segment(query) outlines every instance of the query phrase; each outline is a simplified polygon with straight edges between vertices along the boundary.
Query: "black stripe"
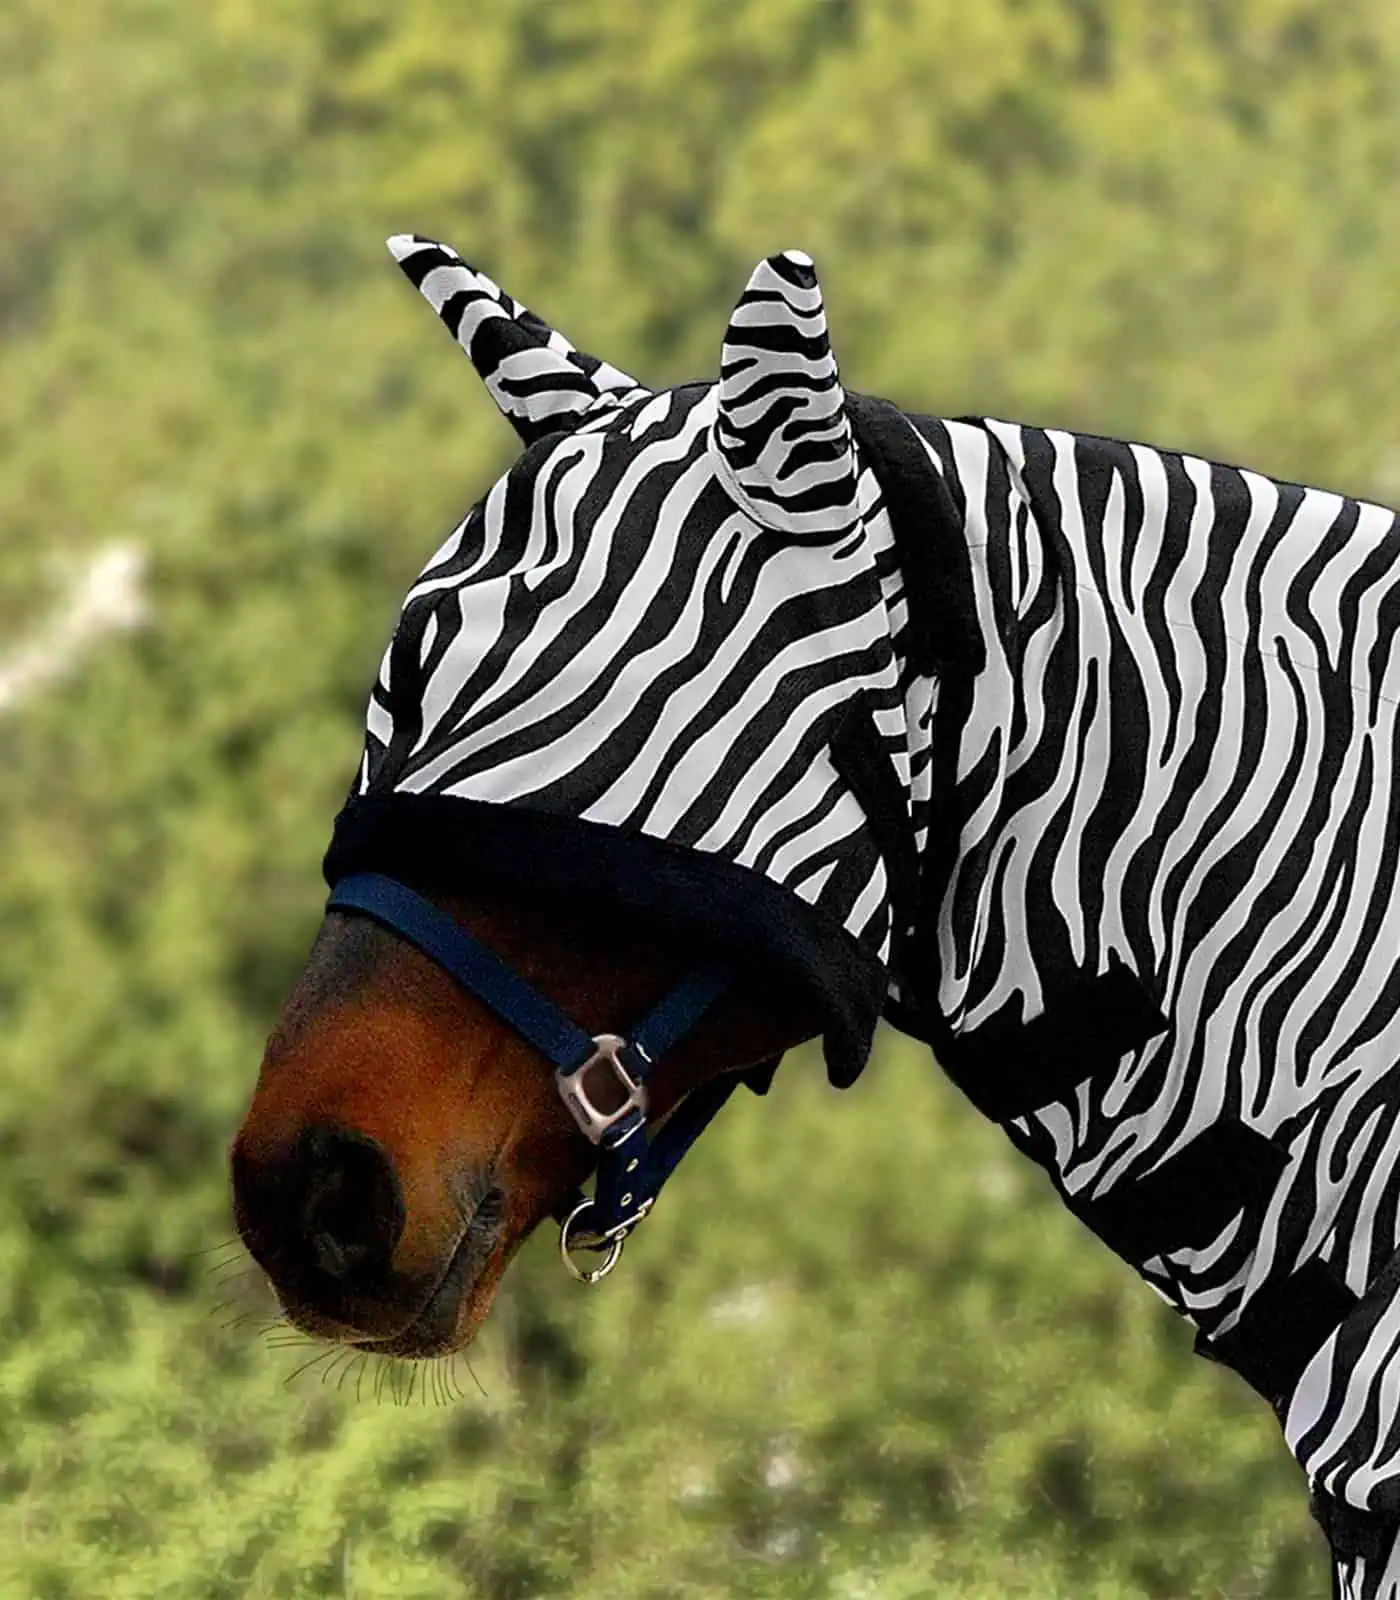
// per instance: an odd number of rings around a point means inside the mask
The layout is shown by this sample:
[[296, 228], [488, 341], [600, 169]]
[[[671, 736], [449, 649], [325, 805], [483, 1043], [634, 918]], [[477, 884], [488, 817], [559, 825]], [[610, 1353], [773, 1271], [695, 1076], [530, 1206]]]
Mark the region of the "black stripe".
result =
[[842, 709], [829, 744], [831, 761], [863, 812], [875, 844], [884, 862], [894, 934], [892, 960], [899, 964], [898, 949], [913, 930], [918, 909], [920, 863], [906, 795], [875, 722], [873, 704], [867, 692], [861, 689]]
[[388, 692], [383, 694], [376, 682], [375, 694], [389, 714], [391, 721], [390, 738], [372, 785], [372, 792], [390, 792], [421, 733], [423, 724], [421, 651], [423, 636], [435, 606], [430, 598], [406, 603], [392, 639], [389, 653]]
[[439, 316], [454, 339], [460, 338], [461, 323], [468, 307], [474, 302], [484, 300], [494, 306], [498, 303], [479, 289], [456, 290], [446, 298], [439, 309]]
[[974, 681], [971, 675], [955, 675], [940, 683], [930, 745], [930, 784], [927, 831], [921, 866], [920, 903], [916, 938], [910, 941], [907, 970], [900, 973], [901, 987], [922, 1020], [916, 1028], [910, 1011], [896, 1025], [931, 1044], [938, 1061], [948, 1059], [953, 1051], [951, 1030], [938, 1008], [942, 984], [942, 955], [938, 935], [943, 900], [958, 863], [962, 825], [969, 812], [965, 789], [960, 792], [957, 774], [961, 736], [972, 708]]
[[419, 288], [430, 272], [442, 266], [457, 267], [465, 265], [460, 260], [440, 247], [425, 247], [398, 261], [398, 265], [414, 285]]

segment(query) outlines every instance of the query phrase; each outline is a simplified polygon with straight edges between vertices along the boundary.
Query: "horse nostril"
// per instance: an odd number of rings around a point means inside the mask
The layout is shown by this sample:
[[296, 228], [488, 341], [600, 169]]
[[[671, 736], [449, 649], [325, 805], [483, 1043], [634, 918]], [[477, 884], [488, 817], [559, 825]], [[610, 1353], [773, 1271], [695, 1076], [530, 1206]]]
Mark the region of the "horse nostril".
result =
[[338, 1279], [386, 1271], [406, 1223], [402, 1194], [392, 1162], [382, 1147], [368, 1136], [349, 1130], [319, 1127], [306, 1133], [298, 1157], [306, 1179], [298, 1219], [299, 1231], [316, 1264], [325, 1274]]

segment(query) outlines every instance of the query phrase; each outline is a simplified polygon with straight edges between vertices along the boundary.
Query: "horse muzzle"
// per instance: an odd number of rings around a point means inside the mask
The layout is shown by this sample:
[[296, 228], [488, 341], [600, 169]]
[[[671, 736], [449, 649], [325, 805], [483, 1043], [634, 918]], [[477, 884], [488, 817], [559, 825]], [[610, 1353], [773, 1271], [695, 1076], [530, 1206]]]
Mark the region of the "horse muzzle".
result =
[[438, 1354], [456, 1345], [460, 1306], [503, 1237], [504, 1195], [498, 1187], [476, 1176], [444, 1187], [432, 1206], [417, 1205], [411, 1231], [403, 1184], [391, 1155], [380, 1142], [356, 1130], [322, 1125], [305, 1128], [288, 1143], [273, 1150], [256, 1149], [241, 1135], [230, 1156], [235, 1222], [247, 1248], [268, 1276], [288, 1319], [316, 1337], [407, 1355]]

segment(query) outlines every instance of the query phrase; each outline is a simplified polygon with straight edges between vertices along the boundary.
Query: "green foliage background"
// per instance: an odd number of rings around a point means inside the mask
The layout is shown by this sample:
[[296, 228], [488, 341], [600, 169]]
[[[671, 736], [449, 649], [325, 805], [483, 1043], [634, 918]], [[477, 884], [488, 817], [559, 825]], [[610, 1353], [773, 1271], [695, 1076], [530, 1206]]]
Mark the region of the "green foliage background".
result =
[[814, 1056], [790, 1059], [767, 1103], [743, 1097], [697, 1150], [603, 1294], [575, 1289], [538, 1239], [519, 1263], [471, 1366], [361, 1372], [257, 1335], [272, 1306], [234, 1252], [203, 1254], [231, 1234], [223, 1163], [269, 1024], [319, 921], [319, 858], [358, 752], [364, 697], [405, 587], [442, 535], [511, 456], [511, 434], [381, 247], [396, 230], [443, 236], [579, 342], [655, 384], [714, 374], [725, 316], [759, 256], [795, 244], [817, 255], [847, 383], [944, 414], [984, 412], [1152, 439], [1382, 499], [1395, 493], [1400, 430], [1399, 10], [1380, 0], [796, 0], [85, 0], [0, 3], [0, 661], [42, 627], [77, 560], [118, 538], [148, 553], [151, 619], [0, 720], [0, 1596], [227, 1597], [932, 1597], [1310, 1596], [1327, 1593], [1325, 1553], [1275, 1424], [1234, 1378], [1191, 1357], [1187, 1332], [943, 1083], [923, 1052], [889, 1035], [857, 1088], [833, 1095]]

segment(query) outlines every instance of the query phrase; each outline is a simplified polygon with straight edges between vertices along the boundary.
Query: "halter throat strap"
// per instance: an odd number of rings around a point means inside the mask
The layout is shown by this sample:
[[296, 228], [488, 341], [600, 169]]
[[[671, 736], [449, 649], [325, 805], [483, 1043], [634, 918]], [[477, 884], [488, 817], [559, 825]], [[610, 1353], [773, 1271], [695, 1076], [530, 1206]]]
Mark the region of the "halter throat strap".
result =
[[[599, 1152], [594, 1198], [573, 1191], [556, 1215], [564, 1226], [560, 1247], [574, 1276], [597, 1282], [615, 1263], [625, 1238], [652, 1207], [665, 1181], [739, 1081], [730, 1073], [690, 1093], [651, 1140], [647, 1140], [647, 1080], [657, 1062], [689, 1032], [733, 980], [730, 967], [710, 962], [694, 966], [626, 1036], [589, 1034], [456, 921], [398, 880], [379, 874], [355, 874], [339, 881], [325, 909], [368, 916], [418, 948], [554, 1064], [556, 1085], [570, 1114]], [[568, 1258], [569, 1247], [609, 1250], [603, 1267], [582, 1274]]]

